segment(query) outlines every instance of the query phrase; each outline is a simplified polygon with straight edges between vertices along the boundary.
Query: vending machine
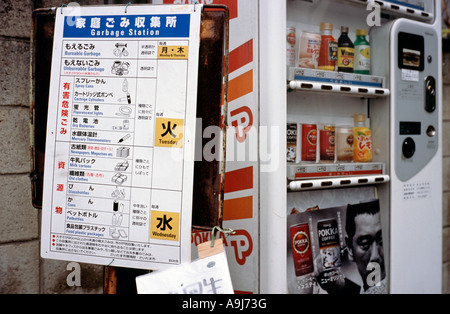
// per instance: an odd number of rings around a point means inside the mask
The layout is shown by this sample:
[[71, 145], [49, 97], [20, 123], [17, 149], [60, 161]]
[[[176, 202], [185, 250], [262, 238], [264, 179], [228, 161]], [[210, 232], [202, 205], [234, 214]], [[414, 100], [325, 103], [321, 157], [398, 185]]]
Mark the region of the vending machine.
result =
[[[237, 231], [224, 239], [234, 290], [239, 293], [434, 293], [442, 291], [442, 138], [441, 1], [401, 0], [291, 0], [281, 1], [259, 0], [204, 0], [199, 3], [227, 5], [230, 11], [230, 52], [223, 226]], [[192, 0], [153, 0], [154, 4], [189, 4]], [[209, 238], [207, 234], [193, 233], [192, 247]]]
[[[117, 19], [115, 27], [138, 28], [141, 17], [149, 26], [153, 16], [164, 18], [176, 13], [179, 22], [188, 15], [196, 18], [198, 28], [192, 34], [201, 32], [199, 55], [188, 59], [200, 65], [197, 79], [186, 82], [198, 82], [197, 121], [205, 127], [195, 129], [195, 140], [201, 144], [200, 154], [219, 146], [222, 153], [197, 160], [192, 178], [194, 194], [186, 193], [187, 201], [182, 204], [193, 208], [191, 220], [185, 215], [186, 231], [180, 237], [184, 250], [191, 248], [190, 258], [168, 260], [173, 264], [195, 260], [198, 245], [211, 239], [215, 225], [232, 232], [216, 234], [223, 240], [234, 291], [238, 293], [279, 293], [302, 294], [352, 293], [440, 293], [442, 284], [442, 105], [441, 1], [434, 0], [153, 0], [151, 6], [104, 7], [103, 19], [105, 30], [71, 37], [71, 33], [57, 33], [69, 43], [94, 43], [97, 47], [112, 44], [111, 49], [98, 51], [106, 56], [98, 62], [112, 62], [107, 79], [98, 81], [98, 85], [119, 81], [115, 93], [126, 94], [128, 86], [115, 65], [122, 59], [150, 59], [157, 54], [152, 45], [136, 46], [145, 34], [125, 33], [118, 38], [110, 36], [108, 23]], [[33, 170], [32, 175], [33, 205], [42, 207], [43, 144], [45, 112], [49, 96], [38, 92], [49, 89], [49, 76], [33, 84]], [[50, 69], [51, 59], [49, 54], [54, 34], [45, 30], [54, 28], [56, 10], [36, 13], [35, 61], [34, 73], [46, 73], [40, 66]], [[120, 195], [123, 177], [115, 177], [107, 198], [113, 225], [105, 229], [105, 237], [117, 241], [117, 211], [115, 199]], [[175, 218], [165, 212], [159, 217], [160, 205], [152, 203], [146, 212], [155, 211], [153, 224], [138, 223], [146, 233], [152, 227], [162, 227]], [[109, 256], [99, 261], [105, 265], [149, 269], [149, 263], [131, 263]], [[97, 9], [82, 8], [81, 14], [67, 14], [66, 18], [81, 17], [79, 30], [84, 32], [83, 23], [97, 18]], [[135, 53], [144, 49], [144, 53], [135, 57], [121, 55], [123, 41], [135, 47]], [[46, 231], [45, 246], [67, 245], [64, 238], [53, 239]], [[224, 29], [213, 23], [208, 13], [214, 16], [226, 11]], [[158, 39], [158, 45], [165, 46], [172, 41], [179, 45], [179, 33], [174, 33], [166, 40]], [[169, 105], [174, 95], [172, 85], [158, 84], [168, 88], [163, 104]], [[206, 130], [211, 125], [225, 131], [217, 138]], [[142, 94], [142, 105], [149, 99], [147, 88], [134, 88]], [[127, 99], [115, 97], [119, 116], [124, 114], [119, 109]], [[136, 135], [148, 140], [141, 131], [152, 128], [136, 127]], [[145, 76], [128, 79], [130, 83], [150, 79]], [[132, 220], [150, 220], [137, 212]], [[214, 114], [214, 123], [207, 124], [211, 108]], [[58, 205], [52, 214], [62, 218]], [[155, 120], [164, 116], [163, 112], [155, 111]], [[122, 147], [123, 138], [118, 136], [116, 146]], [[70, 50], [73, 45], [63, 45], [60, 50]], [[58, 53], [61, 60], [74, 58]], [[227, 40], [210, 34], [226, 34]], [[162, 173], [160, 181], [170, 184]], [[155, 239], [159, 245], [170, 240]], [[135, 23], [122, 25], [132, 17]], [[161, 197], [161, 201], [169, 201], [171, 197]], [[158, 58], [166, 60], [161, 50]], [[63, 93], [66, 85], [58, 86]]]
[[440, 1], [287, 0], [282, 2], [260, 1], [260, 129], [278, 126], [280, 130], [270, 144], [270, 153], [280, 151], [278, 169], [260, 173], [260, 291], [266, 293], [440, 293], [442, 282], [442, 96], [441, 13]]

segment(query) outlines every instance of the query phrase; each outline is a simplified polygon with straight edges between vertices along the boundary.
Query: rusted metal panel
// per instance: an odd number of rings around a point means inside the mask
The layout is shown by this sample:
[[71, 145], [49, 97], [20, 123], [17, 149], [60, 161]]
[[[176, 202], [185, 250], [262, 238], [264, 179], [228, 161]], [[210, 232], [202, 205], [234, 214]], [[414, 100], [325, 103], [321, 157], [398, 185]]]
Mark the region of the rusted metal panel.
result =
[[53, 36], [55, 21], [55, 9], [38, 9], [33, 12], [32, 34], [31, 45], [32, 49], [31, 56], [31, 93], [30, 97], [31, 143], [31, 153], [32, 167], [30, 175], [31, 180], [32, 200], [33, 207], [42, 208], [43, 184], [47, 116], [52, 54], [53, 42]]
[[[212, 138], [201, 136], [202, 142], [201, 156], [196, 156], [194, 171], [194, 187], [192, 224], [194, 229], [211, 229], [215, 226], [222, 227], [223, 215], [223, 198], [225, 170], [226, 131], [228, 76], [228, 8], [224, 6], [205, 6], [202, 18], [199, 63], [197, 113], [197, 122], [201, 121], [201, 131], [204, 136], [206, 128], [221, 129], [222, 137], [217, 134]], [[208, 151], [212, 146], [217, 151]], [[213, 154], [218, 158], [210, 159]]]

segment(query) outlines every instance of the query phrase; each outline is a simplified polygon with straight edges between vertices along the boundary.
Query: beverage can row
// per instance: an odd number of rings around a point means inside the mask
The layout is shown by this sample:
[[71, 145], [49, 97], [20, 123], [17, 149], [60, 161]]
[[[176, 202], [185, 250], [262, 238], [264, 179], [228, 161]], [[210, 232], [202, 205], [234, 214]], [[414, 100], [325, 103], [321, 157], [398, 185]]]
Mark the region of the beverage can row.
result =
[[353, 126], [336, 126], [332, 124], [323, 124], [318, 130], [318, 124], [314, 123], [305, 123], [287, 122], [287, 162], [317, 162], [318, 160], [332, 162], [336, 161], [343, 162], [349, 162], [353, 161]]

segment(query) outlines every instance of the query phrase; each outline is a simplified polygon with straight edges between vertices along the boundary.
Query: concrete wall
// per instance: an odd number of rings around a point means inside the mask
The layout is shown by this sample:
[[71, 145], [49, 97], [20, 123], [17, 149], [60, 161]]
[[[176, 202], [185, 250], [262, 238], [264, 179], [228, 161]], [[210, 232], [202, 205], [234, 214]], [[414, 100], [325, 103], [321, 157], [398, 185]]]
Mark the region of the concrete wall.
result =
[[[29, 175], [30, 171], [30, 156], [29, 145], [30, 141], [29, 108], [29, 72], [31, 13], [34, 8], [60, 6], [62, 2], [51, 0], [0, 0], [0, 68], [0, 247], [0, 293], [103, 293], [103, 266], [80, 264], [81, 286], [68, 286], [67, 279], [74, 270], [69, 267], [67, 262], [44, 260], [39, 257], [40, 211], [32, 207]], [[443, 293], [450, 293], [450, 118], [450, 55], [446, 55], [447, 73], [444, 85], [444, 218], [443, 233], [444, 237], [443, 274]], [[81, 4], [104, 3], [100, 0], [93, 1], [76, 1]]]
[[443, 138], [443, 190], [444, 188], [443, 197], [443, 292], [450, 295], [450, 53], [444, 53], [443, 60], [444, 65], [443, 69], [444, 73], [443, 92]]
[[75, 273], [73, 268], [67, 269], [68, 262], [45, 260], [40, 258], [39, 248], [40, 230], [40, 211], [32, 206], [29, 174], [30, 170], [30, 137], [29, 78], [31, 18], [33, 9], [40, 7], [60, 6], [62, 1], [0, 0], [0, 65], [0, 238], [0, 293], [103, 293], [103, 267], [85, 264], [80, 264], [81, 286], [69, 286], [66, 281], [68, 276]]

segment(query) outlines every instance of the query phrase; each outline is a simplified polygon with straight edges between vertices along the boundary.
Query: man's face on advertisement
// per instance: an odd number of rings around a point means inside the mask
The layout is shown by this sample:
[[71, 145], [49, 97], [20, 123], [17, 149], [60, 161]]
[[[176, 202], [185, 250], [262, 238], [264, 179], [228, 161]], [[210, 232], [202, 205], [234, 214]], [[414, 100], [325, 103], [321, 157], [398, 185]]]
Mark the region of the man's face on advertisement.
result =
[[360, 214], [355, 217], [355, 221], [356, 231], [352, 239], [352, 243], [351, 247], [354, 259], [364, 282], [366, 281], [367, 276], [372, 270], [367, 270], [367, 266], [371, 261], [379, 264], [381, 268], [381, 272], [380, 276], [381, 280], [385, 278], [384, 261], [380, 216], [380, 213], [373, 214]]

